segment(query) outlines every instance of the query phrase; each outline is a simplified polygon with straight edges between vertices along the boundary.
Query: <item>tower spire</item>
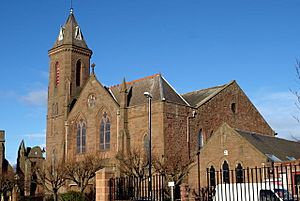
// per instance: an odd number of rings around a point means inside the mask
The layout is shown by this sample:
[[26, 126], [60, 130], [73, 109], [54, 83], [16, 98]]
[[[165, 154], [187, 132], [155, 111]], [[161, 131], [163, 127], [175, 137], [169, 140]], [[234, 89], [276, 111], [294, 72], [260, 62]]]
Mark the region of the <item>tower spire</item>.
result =
[[84, 48], [88, 48], [88, 47], [85, 41], [79, 25], [76, 20], [73, 11], [74, 13], [72, 6], [70, 9], [70, 13], [65, 24], [60, 28], [59, 34], [53, 47], [54, 48], [58, 47], [62, 45], [73, 45]]

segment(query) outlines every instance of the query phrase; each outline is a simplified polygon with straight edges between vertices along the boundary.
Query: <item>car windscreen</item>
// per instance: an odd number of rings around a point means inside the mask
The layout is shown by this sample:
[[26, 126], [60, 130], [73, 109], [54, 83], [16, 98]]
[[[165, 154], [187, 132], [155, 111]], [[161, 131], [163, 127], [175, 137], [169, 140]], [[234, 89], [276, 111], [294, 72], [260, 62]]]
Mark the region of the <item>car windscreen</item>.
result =
[[284, 200], [290, 201], [290, 200], [292, 201], [293, 199], [291, 194], [285, 189], [274, 189], [274, 191], [278, 196]]

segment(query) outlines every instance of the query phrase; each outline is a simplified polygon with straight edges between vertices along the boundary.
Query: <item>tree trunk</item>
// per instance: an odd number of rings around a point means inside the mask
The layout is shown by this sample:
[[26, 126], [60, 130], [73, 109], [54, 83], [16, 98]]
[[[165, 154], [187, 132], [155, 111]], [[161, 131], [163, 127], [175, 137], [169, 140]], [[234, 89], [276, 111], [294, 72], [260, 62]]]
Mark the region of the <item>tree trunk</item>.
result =
[[57, 191], [54, 191], [53, 195], [53, 199], [54, 201], [58, 201], [58, 195]]

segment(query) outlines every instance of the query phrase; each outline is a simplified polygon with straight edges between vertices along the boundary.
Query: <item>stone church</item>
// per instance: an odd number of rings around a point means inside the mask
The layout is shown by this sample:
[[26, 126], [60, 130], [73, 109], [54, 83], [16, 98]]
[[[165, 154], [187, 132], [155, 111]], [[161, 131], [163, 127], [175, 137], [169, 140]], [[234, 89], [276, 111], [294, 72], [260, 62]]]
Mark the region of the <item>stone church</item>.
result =
[[[94, 154], [99, 153], [110, 160], [113, 165], [113, 160], [118, 152], [125, 152], [134, 148], [139, 148], [146, 151], [148, 143], [148, 102], [143, 92], [149, 92], [152, 97], [151, 111], [152, 123], [152, 152], [169, 160], [177, 158], [190, 158], [196, 156], [199, 150], [207, 144], [214, 135], [226, 123], [226, 128], [234, 136], [238, 135], [236, 129], [253, 133], [275, 139], [275, 133], [239, 86], [236, 81], [231, 81], [226, 84], [183, 94], [179, 94], [161, 74], [156, 74], [130, 81], [124, 80], [113, 86], [104, 86], [97, 78], [94, 72], [94, 65], [90, 64], [92, 50], [88, 46], [72, 10], [64, 25], [60, 28], [58, 36], [53, 46], [48, 52], [50, 60], [49, 73], [47, 127], [46, 139], [47, 161], [55, 160], [64, 161], [69, 159], [76, 160], [88, 153]], [[239, 159], [234, 159], [231, 165], [235, 167], [235, 161], [254, 160], [248, 157], [239, 158], [235, 155]], [[214, 162], [207, 156], [214, 157], [204, 150], [206, 161]], [[229, 154], [226, 160], [230, 160]], [[236, 146], [238, 142], [231, 145]], [[210, 147], [213, 151], [215, 147]], [[220, 161], [225, 159], [221, 157]]]

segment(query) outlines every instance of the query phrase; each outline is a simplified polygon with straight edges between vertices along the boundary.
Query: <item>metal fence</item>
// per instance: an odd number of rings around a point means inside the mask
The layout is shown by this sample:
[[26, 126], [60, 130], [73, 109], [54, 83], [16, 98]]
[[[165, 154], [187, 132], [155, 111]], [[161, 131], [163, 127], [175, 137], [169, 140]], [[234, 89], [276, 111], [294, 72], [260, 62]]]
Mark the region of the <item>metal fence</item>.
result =
[[165, 181], [164, 176], [160, 175], [156, 175], [152, 176], [151, 194], [150, 196], [149, 185], [149, 177], [134, 177], [136, 176], [125, 177], [111, 178], [109, 187], [110, 193], [110, 201], [117, 200], [150, 200], [150, 197], [152, 197], [152, 200], [163, 201], [164, 199], [164, 195], [165, 191], [164, 189], [165, 185]]
[[223, 169], [215, 170], [213, 166], [207, 169], [207, 192], [200, 200], [229, 201], [300, 201], [300, 164], [276, 165], [272, 164], [270, 167], [252, 168], [242, 168], [240, 164], [235, 170], [231, 170], [223, 166]]

